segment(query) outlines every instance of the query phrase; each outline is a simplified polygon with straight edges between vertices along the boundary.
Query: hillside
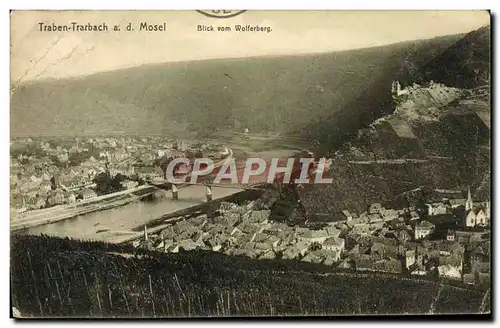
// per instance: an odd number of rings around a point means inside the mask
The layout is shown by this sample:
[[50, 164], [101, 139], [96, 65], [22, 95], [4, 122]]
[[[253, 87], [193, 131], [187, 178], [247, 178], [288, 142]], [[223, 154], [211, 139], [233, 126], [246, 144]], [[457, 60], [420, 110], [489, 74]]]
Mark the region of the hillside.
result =
[[390, 90], [386, 87], [397, 77], [410, 74], [414, 63], [428, 63], [462, 39], [463, 35], [453, 35], [429, 40], [406, 42], [379, 47], [330, 53], [293, 56], [212, 60], [148, 65], [65, 80], [47, 80], [25, 84], [16, 90], [11, 101], [11, 135], [40, 134], [46, 135], [112, 133], [169, 133], [183, 123], [205, 134], [236, 125], [248, 126], [252, 132], [279, 132], [297, 134], [307, 137], [319, 137], [323, 140], [337, 141], [391, 110]]
[[[401, 96], [394, 112], [375, 121], [368, 127], [360, 130], [353, 139], [332, 155], [333, 163], [330, 175], [334, 178], [333, 185], [308, 186], [302, 191], [301, 200], [310, 214], [334, 215], [344, 209], [363, 212], [370, 203], [391, 201], [395, 198], [405, 199], [408, 191], [425, 188], [427, 190], [444, 189], [461, 191], [464, 198], [470, 185], [476, 200], [489, 200], [489, 174], [491, 165], [490, 146], [491, 137], [489, 85], [472, 90], [449, 87], [439, 84], [433, 84], [428, 86], [417, 86], [410, 89], [409, 93]], [[426, 201], [441, 200], [437, 198]]]
[[[300, 134], [305, 137], [313, 137], [323, 143], [321, 148], [322, 152], [328, 152], [344, 142], [353, 138], [361, 127], [366, 127], [379, 117], [391, 113], [396, 107], [389, 94], [391, 82], [398, 79], [403, 86], [428, 83], [432, 80], [450, 87], [465, 88], [469, 89], [489, 84], [490, 69], [490, 54], [491, 50], [490, 39], [490, 26], [486, 26], [469, 33], [452, 43], [444, 51], [438, 50], [433, 52], [433, 56], [422, 56], [416, 44], [411, 44], [404, 50], [404, 58], [398, 58], [398, 71], [392, 75], [385, 75], [375, 83], [366, 85], [366, 89], [357, 98], [352, 100], [337, 111], [332, 111], [322, 120], [302, 128]], [[431, 97], [430, 102], [435, 101]]]
[[472, 88], [479, 85], [489, 83], [490, 79], [490, 74], [491, 36], [491, 29], [489, 25], [468, 33], [468, 34], [440, 55], [435, 58], [426, 65], [422, 70], [422, 75], [427, 80], [433, 79], [441, 82], [445, 84], [463, 88]]
[[[490, 198], [490, 175], [491, 159], [490, 152], [491, 130], [490, 86], [485, 76], [489, 76], [490, 28], [486, 27], [468, 34], [440, 55], [426, 63], [407, 58], [407, 62], [416, 63], [399, 76], [406, 93], [386, 104], [386, 112], [391, 114], [380, 116], [352, 134], [343, 134], [342, 147], [332, 141], [330, 132], [336, 128], [333, 117], [310, 128], [321, 133], [318, 139], [324, 142], [319, 149], [335, 159], [330, 174], [334, 181], [332, 185], [308, 186], [302, 191], [301, 199], [309, 214], [338, 215], [339, 211], [346, 209], [363, 212], [370, 203], [391, 201], [395, 198], [405, 199], [411, 190], [422, 188], [429, 190], [448, 189], [465, 192], [470, 185], [476, 199], [485, 200]], [[354, 117], [361, 114], [353, 109], [343, 112]], [[378, 88], [390, 90], [390, 82]], [[409, 162], [397, 162], [403, 159], [413, 159]], [[436, 83], [430, 84], [432, 79], [425, 80], [432, 77]], [[413, 86], [417, 82], [423, 84]]]
[[[14, 236], [12, 240], [11, 273], [12, 303], [24, 317], [59, 317], [63, 316], [82, 317], [148, 317], [247, 316], [320, 315], [335, 315], [428, 314], [434, 304], [436, 313], [478, 313], [484, 294], [484, 289], [465, 288], [459, 282], [457, 286], [446, 284], [441, 285], [436, 281], [410, 278], [381, 273], [357, 273], [350, 271], [332, 271], [332, 267], [290, 260], [254, 260], [243, 257], [227, 256], [213, 252], [193, 251], [170, 254], [146, 251], [139, 253], [130, 245], [123, 246], [46, 237]], [[489, 301], [484, 312], [491, 312]], [[441, 290], [441, 297], [436, 297]]]

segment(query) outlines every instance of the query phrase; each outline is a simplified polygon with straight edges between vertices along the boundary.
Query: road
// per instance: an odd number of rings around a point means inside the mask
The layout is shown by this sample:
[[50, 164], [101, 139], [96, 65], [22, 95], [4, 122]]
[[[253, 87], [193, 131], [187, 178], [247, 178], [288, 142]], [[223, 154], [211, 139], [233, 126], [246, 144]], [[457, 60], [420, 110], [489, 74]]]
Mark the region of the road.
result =
[[[77, 204], [56, 206], [51, 208], [40, 210], [30, 211], [20, 214], [13, 213], [10, 226], [12, 231], [53, 223], [79, 216], [83, 216], [92, 212], [96, 212], [106, 210], [127, 204], [138, 199], [133, 193], [150, 188], [151, 189], [156, 187], [145, 185], [130, 189], [85, 200]], [[224, 159], [214, 164], [216, 168], [221, 166], [232, 158], [233, 152], [229, 148], [229, 155]], [[187, 194], [187, 200], [190, 197], [190, 190], [202, 190], [199, 185], [197, 188], [188, 190], [182, 194]], [[201, 201], [205, 199], [204, 192], [202, 196], [198, 197]], [[185, 186], [181, 187], [184, 191]], [[235, 188], [241, 190], [241, 188]]]
[[146, 185], [145, 185], [131, 189], [92, 198], [81, 201], [76, 204], [69, 204], [56, 206], [44, 209], [29, 211], [19, 214], [13, 213], [10, 224], [11, 231], [13, 231], [29, 227], [57, 222], [63, 220], [88, 213], [110, 208], [120, 206], [134, 200], [139, 199], [134, 194], [135, 192], [146, 191], [154, 188]]
[[406, 159], [389, 159], [375, 160], [355, 161], [349, 161], [349, 163], [354, 164], [397, 164], [418, 163], [425, 163], [429, 162], [428, 160], [424, 159], [415, 159], [410, 158]]

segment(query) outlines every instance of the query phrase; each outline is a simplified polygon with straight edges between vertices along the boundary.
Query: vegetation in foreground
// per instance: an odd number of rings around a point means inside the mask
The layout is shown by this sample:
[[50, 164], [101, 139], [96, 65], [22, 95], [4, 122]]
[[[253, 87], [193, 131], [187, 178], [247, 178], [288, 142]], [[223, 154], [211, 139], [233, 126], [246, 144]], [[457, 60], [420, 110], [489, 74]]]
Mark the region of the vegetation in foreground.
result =
[[431, 281], [409, 279], [387, 274], [364, 273], [348, 271], [333, 272], [325, 266], [293, 261], [268, 261], [226, 256], [208, 252], [183, 252], [176, 254], [165, 254], [145, 251], [138, 254], [130, 245], [112, 245], [94, 242], [86, 242], [42, 236], [12, 236], [11, 273], [12, 305], [18, 309], [23, 317], [108, 317], [237, 316], [302, 315], [354, 315], [454, 313], [490, 312], [489, 298], [483, 291], [441, 284]]

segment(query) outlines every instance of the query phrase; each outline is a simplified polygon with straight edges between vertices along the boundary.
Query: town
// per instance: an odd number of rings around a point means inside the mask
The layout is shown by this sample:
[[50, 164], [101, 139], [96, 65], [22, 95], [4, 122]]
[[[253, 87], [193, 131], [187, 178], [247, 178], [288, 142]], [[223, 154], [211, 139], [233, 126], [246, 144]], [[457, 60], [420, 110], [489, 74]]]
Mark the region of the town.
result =
[[[303, 221], [296, 225], [277, 220], [273, 212], [276, 203], [282, 196], [274, 184], [268, 184], [260, 198], [240, 205], [224, 201], [220, 202], [215, 213], [198, 213], [172, 219], [160, 230], [149, 232], [147, 226], [141, 239], [133, 241], [134, 246], [168, 252], [200, 249], [219, 252], [233, 256], [245, 256], [258, 259], [285, 259], [324, 264], [335, 268], [362, 271], [376, 271], [417, 276], [429, 276], [461, 281], [470, 284], [484, 284], [490, 280], [490, 201], [473, 200], [469, 187], [465, 197], [445, 198], [434, 202], [418, 203], [398, 208], [386, 208], [380, 203], [373, 203], [362, 213], [344, 210], [335, 219], [322, 222]], [[152, 181], [164, 179], [166, 159], [196, 157], [224, 158], [229, 152], [228, 147], [217, 142], [204, 143], [153, 136], [145, 137], [116, 137], [74, 138], [58, 141], [23, 138], [12, 141], [11, 174], [11, 208], [14, 213], [21, 214], [62, 205], [71, 205], [135, 189]], [[177, 194], [172, 190], [172, 199], [177, 199]]]
[[70, 205], [126, 190], [133, 190], [147, 181], [164, 178], [164, 171], [163, 167], [168, 159], [182, 157], [192, 158], [205, 156], [216, 159], [228, 155], [227, 147], [216, 143], [203, 143], [152, 136], [149, 137], [107, 137], [58, 139], [52, 140], [40, 138], [36, 141], [31, 138], [19, 138], [11, 142], [11, 163], [10, 167], [11, 203], [12, 212], [16, 214], [63, 205]]
[[134, 246], [164, 252], [175, 252], [199, 249], [213, 251], [235, 256], [245, 256], [257, 259], [285, 259], [324, 264], [335, 268], [362, 271], [375, 271], [416, 276], [424, 276], [459, 281], [469, 284], [488, 284], [490, 277], [490, 202], [474, 202], [469, 189], [467, 198], [447, 199], [443, 201], [398, 209], [385, 208], [379, 203], [371, 204], [365, 212], [357, 214], [344, 210], [340, 219], [320, 226], [309, 224], [292, 226], [272, 219], [271, 207], [279, 197], [279, 193], [268, 190], [260, 199], [240, 205], [223, 201], [214, 215], [200, 214], [188, 218], [180, 217], [173, 223], [167, 224], [159, 231], [149, 234], [146, 226], [143, 238], [133, 241]]

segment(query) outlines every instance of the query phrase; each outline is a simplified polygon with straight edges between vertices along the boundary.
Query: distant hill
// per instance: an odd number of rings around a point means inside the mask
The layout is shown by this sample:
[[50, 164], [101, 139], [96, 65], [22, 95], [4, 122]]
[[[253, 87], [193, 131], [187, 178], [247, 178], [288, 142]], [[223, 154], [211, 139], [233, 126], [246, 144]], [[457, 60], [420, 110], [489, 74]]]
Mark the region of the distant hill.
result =
[[427, 81], [433, 79], [449, 85], [465, 88], [472, 88], [478, 85], [489, 83], [490, 79], [491, 33], [490, 25], [468, 33], [468, 34], [440, 55], [435, 58], [426, 65], [423, 69], [423, 74]]
[[[392, 112], [395, 108], [389, 92], [391, 80], [399, 80], [403, 86], [426, 83], [432, 80], [451, 87], [470, 88], [484, 85], [489, 83], [490, 70], [490, 54], [491, 50], [490, 39], [490, 27], [486, 26], [471, 32], [449, 43], [447, 47], [438, 47], [434, 49], [426, 49], [423, 44], [413, 43], [407, 45], [400, 57], [392, 56], [392, 73], [386, 72], [371, 84], [367, 80], [364, 91], [335, 111], [330, 111], [327, 116], [318, 121], [301, 128], [300, 133], [303, 137], [312, 136], [323, 143], [323, 148], [327, 151], [335, 149], [346, 141], [352, 139], [359, 128], [368, 126], [377, 118]], [[427, 46], [445, 45], [444, 39], [436, 38], [433, 43], [431, 39]]]
[[462, 40], [463, 34], [425, 40], [399, 43], [380, 47], [311, 55], [212, 60], [149, 65], [97, 74], [80, 78], [49, 80], [27, 83], [17, 89], [11, 100], [11, 135], [59, 135], [107, 133], [168, 133], [182, 124], [206, 135], [218, 129], [226, 129], [236, 124], [249, 127], [252, 132], [279, 132], [317, 138], [327, 141], [340, 141], [344, 135], [355, 132], [361, 126], [390, 111], [390, 84], [393, 79], [411, 76], [413, 68], [433, 61]]

